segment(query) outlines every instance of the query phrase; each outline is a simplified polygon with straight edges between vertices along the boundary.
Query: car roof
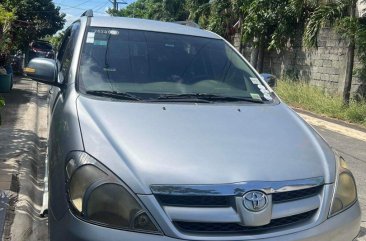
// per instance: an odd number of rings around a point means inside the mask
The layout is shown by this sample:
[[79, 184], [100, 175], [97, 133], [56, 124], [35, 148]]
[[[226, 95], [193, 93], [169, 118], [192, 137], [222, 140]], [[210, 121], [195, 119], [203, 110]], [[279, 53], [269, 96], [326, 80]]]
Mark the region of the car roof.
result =
[[90, 26], [97, 27], [122, 28], [126, 29], [150, 31], [167, 33], [187, 35], [217, 39], [221, 39], [221, 37], [214, 33], [208, 31], [193, 27], [187, 26], [181, 24], [175, 23], [158, 21], [134, 18], [119, 17], [101, 16], [96, 16], [91, 18]]

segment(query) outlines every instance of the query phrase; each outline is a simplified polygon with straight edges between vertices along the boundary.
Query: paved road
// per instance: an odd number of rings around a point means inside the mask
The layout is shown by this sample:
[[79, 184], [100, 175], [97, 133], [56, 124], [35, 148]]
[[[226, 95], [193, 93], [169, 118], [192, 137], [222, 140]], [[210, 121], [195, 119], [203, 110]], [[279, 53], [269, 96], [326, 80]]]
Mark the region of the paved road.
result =
[[12, 92], [7, 94], [1, 94], [6, 100], [6, 106], [1, 112], [4, 121], [0, 127], [0, 219], [5, 215], [2, 215], [6, 210], [5, 230], [3, 227], [4, 222], [0, 221], [0, 239], [12, 241], [43, 241], [48, 239], [47, 224], [47, 219], [39, 216], [42, 203], [45, 152], [46, 148], [47, 126], [47, 103], [48, 87], [26, 79], [17, 79]]

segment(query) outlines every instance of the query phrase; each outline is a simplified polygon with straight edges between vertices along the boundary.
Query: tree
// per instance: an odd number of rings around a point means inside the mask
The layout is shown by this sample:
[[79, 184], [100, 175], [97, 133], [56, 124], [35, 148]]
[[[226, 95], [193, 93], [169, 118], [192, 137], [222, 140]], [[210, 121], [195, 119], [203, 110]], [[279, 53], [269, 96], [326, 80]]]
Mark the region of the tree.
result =
[[349, 41], [347, 56], [346, 73], [343, 94], [343, 101], [345, 105], [348, 105], [350, 100], [350, 96], [353, 74], [356, 41], [358, 38], [358, 34], [362, 26], [356, 16], [356, 10], [357, 0], [336, 0], [338, 1], [320, 4], [311, 15], [306, 25], [305, 32], [303, 38], [304, 44], [308, 47], [317, 47], [317, 38], [322, 27], [329, 25], [335, 28], [338, 33], [343, 37]]
[[189, 13], [189, 17], [188, 18], [193, 21], [198, 23], [200, 21], [200, 17], [205, 16], [206, 16], [210, 13], [204, 10], [209, 10], [209, 6], [210, 0], [186, 0], [186, 8]]
[[0, 3], [0, 53], [5, 53], [9, 52], [9, 46], [11, 42], [10, 35], [9, 37], [9, 32], [12, 21], [14, 21], [15, 18], [13, 12], [7, 11]]
[[264, 52], [267, 50], [281, 50], [286, 48], [290, 40], [294, 39], [297, 33], [295, 30], [302, 28], [302, 24], [308, 16], [311, 9], [314, 8], [315, 3], [314, 0], [240, 0], [235, 0], [236, 4], [240, 10], [241, 22], [241, 42], [246, 43], [251, 43], [253, 48], [251, 56], [251, 63], [260, 73], [263, 69]]
[[65, 32], [66, 31], [62, 31], [54, 35], [45, 37], [44, 39], [45, 41], [49, 41], [55, 50], [57, 50], [60, 44], [62, 39], [63, 39]]
[[27, 49], [30, 42], [44, 37], [47, 35], [52, 35], [63, 28], [65, 21], [65, 14], [60, 13], [60, 7], [55, 6], [52, 0], [3, 0], [3, 6], [8, 10], [13, 12], [16, 17], [16, 19], [11, 25], [10, 31], [14, 47], [24, 50]]
[[186, 7], [189, 14], [189, 19], [197, 23], [202, 27], [218, 34], [230, 41], [235, 31], [234, 28], [235, 23], [238, 21], [239, 16], [239, 12], [235, 5], [235, 1], [231, 0], [186, 0]]
[[114, 16], [133, 17], [148, 19], [158, 20], [163, 21], [182, 21], [187, 19], [190, 13], [186, 10], [185, 3], [187, 2], [180, 0], [137, 0], [137, 1], [118, 11], [110, 9], [109, 8], [108, 13]]

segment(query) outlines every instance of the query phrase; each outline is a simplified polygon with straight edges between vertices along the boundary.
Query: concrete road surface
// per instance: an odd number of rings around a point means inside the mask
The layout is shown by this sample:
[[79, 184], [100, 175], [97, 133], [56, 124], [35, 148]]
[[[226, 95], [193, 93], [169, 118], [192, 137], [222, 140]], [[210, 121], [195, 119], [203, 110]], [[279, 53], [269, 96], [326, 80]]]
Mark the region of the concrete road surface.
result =
[[[6, 106], [1, 112], [3, 122], [0, 128], [0, 239], [15, 241], [29, 241], [38, 240], [43, 241], [48, 239], [47, 218], [44, 218], [39, 215], [42, 202], [44, 170], [44, 165], [47, 136], [47, 105], [48, 87], [30, 80], [22, 79], [16, 79], [13, 91], [7, 94], [1, 94], [6, 100]], [[5, 224], [5, 229], [3, 229], [4, 223], [1, 219], [4, 213], [6, 213]]]

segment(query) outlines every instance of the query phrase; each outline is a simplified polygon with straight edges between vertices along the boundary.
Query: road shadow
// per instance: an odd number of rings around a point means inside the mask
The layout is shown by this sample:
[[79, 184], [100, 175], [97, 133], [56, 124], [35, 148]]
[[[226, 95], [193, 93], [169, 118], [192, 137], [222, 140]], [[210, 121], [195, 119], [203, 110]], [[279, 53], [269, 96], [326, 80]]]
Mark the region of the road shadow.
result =
[[5, 107], [1, 109], [1, 113], [2, 121], [1, 127], [12, 127], [17, 120], [25, 113], [23, 112], [18, 112], [21, 107], [25, 108], [25, 106], [33, 104], [37, 105], [39, 108], [46, 107], [48, 104], [47, 98], [48, 98], [48, 90], [41, 90], [40, 86], [43, 84], [38, 83], [36, 84], [31, 80], [23, 78], [23, 79], [17, 81], [17, 83], [13, 89], [10, 93], [0, 93], [0, 96], [5, 99]]
[[2, 171], [11, 176], [11, 192], [13, 195], [10, 200], [9, 207], [6, 215], [6, 219], [4, 231], [4, 240], [38, 240], [34, 237], [40, 237], [39, 231], [47, 233], [47, 219], [40, 217], [40, 209], [43, 200], [44, 178], [45, 169], [44, 162], [46, 155], [46, 138], [41, 138], [35, 133], [28, 130], [0, 128], [0, 159], [6, 160], [2, 166]]
[[360, 233], [359, 234], [358, 239], [366, 237], [366, 228], [365, 227], [361, 227], [360, 229]]

